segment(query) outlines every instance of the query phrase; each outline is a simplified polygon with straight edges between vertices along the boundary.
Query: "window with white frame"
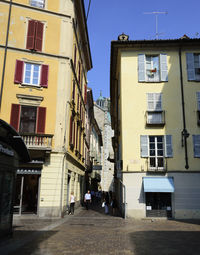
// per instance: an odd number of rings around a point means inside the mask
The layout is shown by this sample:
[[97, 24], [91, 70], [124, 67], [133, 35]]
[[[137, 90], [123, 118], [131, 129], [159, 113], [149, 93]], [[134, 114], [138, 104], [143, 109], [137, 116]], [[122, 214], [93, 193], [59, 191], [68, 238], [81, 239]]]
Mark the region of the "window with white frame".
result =
[[164, 122], [163, 116], [162, 103], [162, 93], [147, 93], [147, 124], [163, 124]]
[[166, 167], [165, 162], [165, 158], [169, 157], [167, 158], [173, 157], [172, 142], [172, 137], [171, 135], [159, 136], [154, 136], [142, 135], [140, 136], [141, 150], [141, 157], [146, 158], [148, 158], [148, 167], [151, 169], [163, 169]]
[[138, 78], [139, 82], [153, 82], [168, 81], [168, 72], [167, 59], [167, 55], [165, 54], [157, 54], [153, 55], [143, 54], [139, 54], [138, 57]]
[[40, 78], [40, 68], [41, 66], [37, 64], [28, 63], [24, 63], [24, 78], [23, 83], [26, 84], [30, 85], [39, 86]]
[[45, 0], [30, 0], [30, 5], [34, 7], [43, 8], [45, 7]]
[[191, 81], [200, 81], [200, 53], [186, 53], [187, 67], [187, 72], [188, 80]]

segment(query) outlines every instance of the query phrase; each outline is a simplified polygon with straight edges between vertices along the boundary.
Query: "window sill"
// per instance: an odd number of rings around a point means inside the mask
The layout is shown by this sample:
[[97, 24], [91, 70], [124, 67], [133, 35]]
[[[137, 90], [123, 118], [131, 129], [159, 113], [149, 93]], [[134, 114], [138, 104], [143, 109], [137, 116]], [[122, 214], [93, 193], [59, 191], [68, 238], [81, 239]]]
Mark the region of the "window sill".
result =
[[146, 127], [164, 127], [165, 125], [165, 123], [146, 123]]
[[44, 90], [42, 89], [44, 88], [39, 85], [34, 85], [22, 83], [22, 84], [19, 85], [20, 88], [28, 88], [40, 90]]

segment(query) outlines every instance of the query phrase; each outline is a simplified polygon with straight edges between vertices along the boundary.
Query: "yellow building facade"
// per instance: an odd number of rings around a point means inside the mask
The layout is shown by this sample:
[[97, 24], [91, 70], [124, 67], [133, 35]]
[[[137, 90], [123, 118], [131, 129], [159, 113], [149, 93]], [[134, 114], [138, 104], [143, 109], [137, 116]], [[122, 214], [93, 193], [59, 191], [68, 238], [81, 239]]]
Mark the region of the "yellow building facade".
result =
[[111, 110], [112, 126], [115, 131], [115, 135], [113, 139], [113, 145], [115, 152], [115, 163], [116, 191], [123, 191], [119, 197], [119, 205], [126, 216], [138, 218], [151, 217], [200, 218], [199, 196], [200, 192], [200, 156], [199, 143], [200, 139], [199, 114], [199, 97], [200, 93], [199, 76], [199, 59], [200, 53], [199, 40], [185, 37], [175, 40], [131, 41], [119, 38], [120, 40], [111, 42]]
[[[66, 212], [69, 201], [69, 194], [73, 191], [76, 197], [77, 204], [81, 201], [84, 189], [84, 176], [85, 166], [84, 157], [85, 143], [84, 139], [85, 91], [87, 87], [87, 71], [92, 68], [90, 49], [83, 1], [22, 0], [14, 1], [0, 1], [0, 11], [1, 15], [0, 22], [1, 33], [0, 40], [0, 56], [2, 60], [0, 64], [1, 89], [0, 106], [0, 118], [11, 124], [20, 134], [29, 150], [32, 161], [26, 165], [21, 165], [17, 172], [15, 207], [15, 213], [35, 213], [39, 216], [61, 216]], [[75, 134], [75, 144], [73, 149], [71, 136]], [[71, 115], [76, 123], [71, 131], [72, 123]]]

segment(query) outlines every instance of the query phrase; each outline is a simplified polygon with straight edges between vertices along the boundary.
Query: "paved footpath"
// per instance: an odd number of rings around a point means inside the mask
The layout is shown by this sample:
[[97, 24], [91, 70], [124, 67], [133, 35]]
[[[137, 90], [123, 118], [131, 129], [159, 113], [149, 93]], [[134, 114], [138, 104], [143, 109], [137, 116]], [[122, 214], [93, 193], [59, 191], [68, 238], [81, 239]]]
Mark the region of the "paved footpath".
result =
[[125, 255], [129, 254], [140, 255], [195, 255], [200, 254], [200, 221], [193, 221], [155, 220], [146, 219], [142, 220], [124, 219], [103, 214], [102, 208], [87, 211], [83, 208], [79, 208], [74, 215], [67, 216], [63, 219], [56, 219], [58, 220], [31, 218], [33, 219], [23, 218], [15, 218], [14, 223], [14, 234], [12, 239], [0, 243], [0, 255], [6, 255], [10, 254], [17, 255], [62, 255], [66, 254], [95, 255]]

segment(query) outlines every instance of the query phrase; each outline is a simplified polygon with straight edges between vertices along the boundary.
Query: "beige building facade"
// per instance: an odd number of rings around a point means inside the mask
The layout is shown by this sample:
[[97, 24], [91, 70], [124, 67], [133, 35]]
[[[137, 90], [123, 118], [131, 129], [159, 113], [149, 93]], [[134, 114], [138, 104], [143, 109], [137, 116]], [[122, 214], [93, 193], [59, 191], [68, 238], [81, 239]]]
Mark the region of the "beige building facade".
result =
[[13, 126], [23, 139], [29, 150], [31, 157], [31, 162], [20, 166], [17, 172], [15, 207], [15, 214], [34, 213], [41, 217], [60, 217], [65, 213], [69, 204], [69, 194], [73, 191], [76, 197], [77, 206], [81, 201], [84, 191], [85, 161], [85, 142], [84, 138], [86, 90], [87, 86], [87, 71], [91, 69], [92, 65], [84, 5], [82, 0], [75, 1], [65, 0], [18, 0], [14, 1], [0, 1], [0, 9], [1, 15], [0, 24], [1, 30], [0, 35], [0, 55], [2, 60], [0, 64], [1, 89], [0, 106], [0, 117]]
[[127, 216], [138, 218], [151, 217], [186, 218], [200, 218], [200, 212], [200, 163], [199, 159], [200, 155], [199, 98], [200, 93], [199, 78], [200, 57], [199, 39], [190, 39], [186, 36], [176, 40], [161, 40], [129, 41], [127, 36], [111, 42], [111, 73], [110, 78], [111, 100], [111, 110], [112, 128], [114, 129], [113, 146], [115, 153], [115, 187], [118, 194], [118, 201], [122, 211]]

